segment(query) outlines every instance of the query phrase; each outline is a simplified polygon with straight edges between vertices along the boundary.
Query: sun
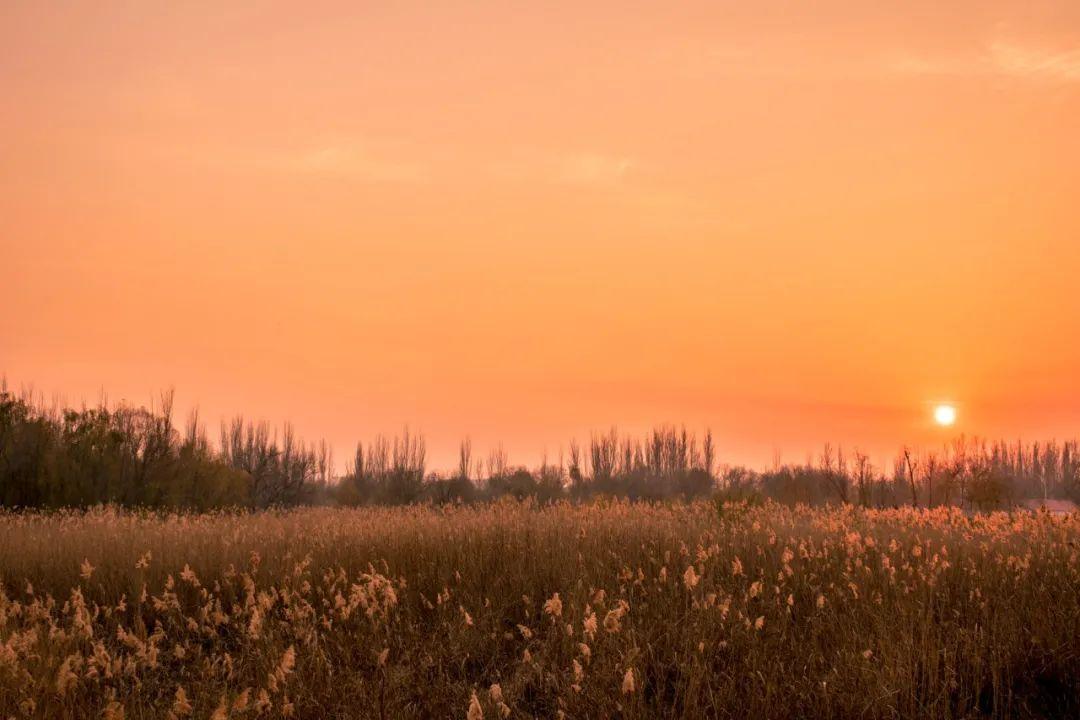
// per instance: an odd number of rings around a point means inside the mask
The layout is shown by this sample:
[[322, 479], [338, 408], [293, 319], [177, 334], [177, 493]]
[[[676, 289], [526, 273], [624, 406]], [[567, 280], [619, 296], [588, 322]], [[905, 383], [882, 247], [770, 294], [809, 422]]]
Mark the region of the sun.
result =
[[934, 419], [937, 424], [944, 427], [951, 426], [955, 424], [957, 417], [957, 411], [955, 406], [948, 404], [939, 404], [934, 409]]

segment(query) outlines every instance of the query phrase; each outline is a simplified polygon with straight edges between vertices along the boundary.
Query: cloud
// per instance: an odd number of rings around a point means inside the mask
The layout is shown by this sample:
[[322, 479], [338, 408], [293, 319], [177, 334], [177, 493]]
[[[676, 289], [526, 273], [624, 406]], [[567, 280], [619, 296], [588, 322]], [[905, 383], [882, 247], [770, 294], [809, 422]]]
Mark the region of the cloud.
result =
[[992, 42], [982, 52], [965, 56], [948, 56], [930, 57], [905, 54], [888, 58], [886, 64], [888, 69], [896, 74], [919, 76], [952, 76], [959, 77], [982, 76], [1003, 76], [1015, 78], [1065, 83], [1080, 82], [1080, 48], [1061, 51], [1008, 42]]
[[625, 157], [611, 156], [593, 153], [582, 153], [565, 156], [560, 162], [556, 175], [556, 179], [568, 184], [589, 185], [593, 186], [602, 185], [612, 185], [620, 182], [633, 165], [633, 161]]
[[990, 55], [995, 65], [1001, 73], [1018, 77], [1029, 77], [1070, 82], [1080, 81], [1080, 48], [1062, 52], [1053, 52], [1035, 48], [1029, 48], [1011, 44], [995, 43], [990, 47]]
[[401, 153], [387, 151], [391, 149], [353, 141], [343, 141], [317, 145], [296, 151], [267, 153], [264, 157], [264, 163], [275, 169], [293, 172], [358, 180], [370, 182], [403, 183], [425, 182], [428, 178], [428, 169], [425, 164], [401, 159]]
[[889, 71], [900, 75], [923, 76], [956, 76], [976, 74], [982, 74], [977, 63], [953, 58], [932, 58], [905, 54], [901, 54], [886, 59], [886, 66]]
[[317, 138], [305, 143], [261, 144], [238, 142], [212, 142], [196, 144], [153, 146], [153, 151], [167, 161], [196, 165], [220, 171], [250, 171], [279, 175], [334, 179], [375, 184], [403, 184], [428, 182], [431, 178], [431, 165], [415, 159], [421, 151], [408, 142], [396, 140], [371, 141], [357, 138], [331, 139]]
[[520, 148], [492, 163], [488, 168], [491, 177], [497, 180], [515, 182], [542, 182], [583, 187], [612, 187], [622, 184], [636, 164], [634, 158], [593, 151], [550, 151], [533, 148], [527, 149]]

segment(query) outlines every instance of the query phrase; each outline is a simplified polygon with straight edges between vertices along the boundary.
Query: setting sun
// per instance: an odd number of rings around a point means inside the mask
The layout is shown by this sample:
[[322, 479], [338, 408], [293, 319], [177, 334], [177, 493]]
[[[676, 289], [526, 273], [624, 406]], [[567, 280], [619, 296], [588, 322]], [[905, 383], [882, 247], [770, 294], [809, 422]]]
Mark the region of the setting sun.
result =
[[955, 424], [957, 417], [957, 412], [955, 406], [946, 404], [942, 404], [935, 407], [934, 414], [934, 419], [937, 424], [944, 427], [951, 426]]

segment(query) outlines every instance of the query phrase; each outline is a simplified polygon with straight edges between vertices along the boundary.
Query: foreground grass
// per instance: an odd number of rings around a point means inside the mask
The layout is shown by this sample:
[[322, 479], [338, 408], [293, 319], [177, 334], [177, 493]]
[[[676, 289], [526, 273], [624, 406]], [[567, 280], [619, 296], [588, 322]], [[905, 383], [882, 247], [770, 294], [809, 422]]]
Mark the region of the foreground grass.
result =
[[152, 516], [122, 513], [0, 515], [0, 718], [455, 717], [1060, 717], [1080, 715], [1080, 518], [1005, 514], [971, 517], [943, 509], [930, 512], [762, 507], [603, 505], [536, 508], [508, 503], [488, 507], [336, 510], [311, 509], [249, 515]]

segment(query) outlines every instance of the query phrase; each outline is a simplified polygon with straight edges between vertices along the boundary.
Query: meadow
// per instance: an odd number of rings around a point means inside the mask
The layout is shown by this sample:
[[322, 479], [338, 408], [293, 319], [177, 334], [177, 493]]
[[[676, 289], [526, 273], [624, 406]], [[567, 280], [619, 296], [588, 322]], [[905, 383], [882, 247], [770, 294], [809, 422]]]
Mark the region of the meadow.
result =
[[192, 514], [103, 509], [0, 514], [0, 718], [607, 718], [854, 718], [1076, 717], [1080, 706], [1080, 517], [1019, 512], [965, 513], [954, 507], [881, 509], [733, 503], [503, 502], [469, 505], [300, 509]]

